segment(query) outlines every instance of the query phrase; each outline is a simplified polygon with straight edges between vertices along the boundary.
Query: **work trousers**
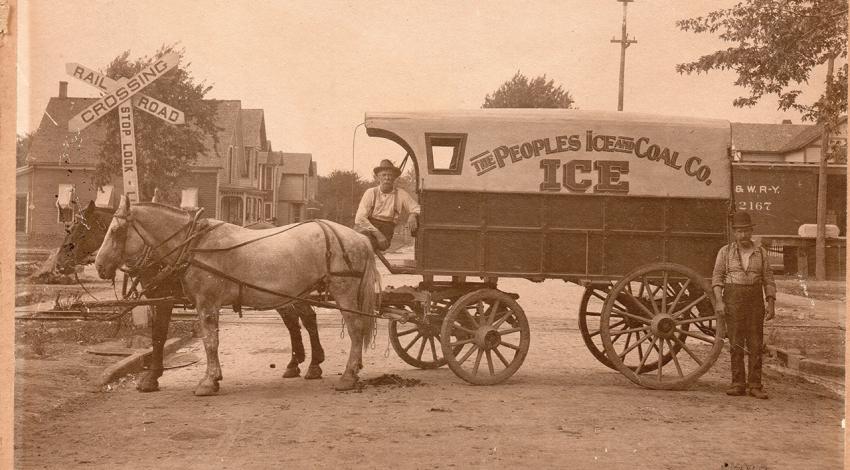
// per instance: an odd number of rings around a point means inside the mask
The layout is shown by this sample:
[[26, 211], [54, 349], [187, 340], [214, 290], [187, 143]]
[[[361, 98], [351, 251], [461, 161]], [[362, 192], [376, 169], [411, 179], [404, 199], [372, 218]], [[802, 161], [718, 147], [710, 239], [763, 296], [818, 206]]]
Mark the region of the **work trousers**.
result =
[[[395, 223], [381, 220], [370, 217], [368, 220], [382, 233], [387, 240], [388, 246], [391, 242], [395, 231]], [[381, 251], [377, 244], [377, 238], [370, 232], [366, 231], [365, 233], [370, 240], [374, 249]]]
[[[730, 343], [731, 353], [732, 386], [746, 386], [751, 389], [760, 389], [762, 385], [762, 367], [763, 327], [765, 310], [761, 284], [747, 285], [726, 284], [723, 293], [726, 315], [727, 335]], [[744, 369], [744, 360], [745, 354], [748, 358], [748, 368]]]

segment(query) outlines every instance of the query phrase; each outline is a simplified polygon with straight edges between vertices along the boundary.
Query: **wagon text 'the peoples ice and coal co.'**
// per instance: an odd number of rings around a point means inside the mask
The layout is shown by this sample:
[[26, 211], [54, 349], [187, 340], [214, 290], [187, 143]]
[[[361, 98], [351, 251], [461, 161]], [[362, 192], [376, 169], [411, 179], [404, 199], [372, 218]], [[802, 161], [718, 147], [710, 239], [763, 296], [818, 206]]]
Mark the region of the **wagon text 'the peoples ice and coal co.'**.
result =
[[[561, 135], [531, 140], [510, 146], [502, 145], [474, 156], [469, 160], [478, 177], [492, 170], [504, 168], [510, 164], [545, 155], [583, 150], [587, 153], [600, 152], [628, 154], [647, 161], [660, 163], [674, 170], [680, 171], [706, 185], [711, 185], [711, 168], [699, 157], [693, 156], [681, 160], [679, 152], [652, 142], [649, 137], [641, 137], [595, 134], [591, 129], [583, 134]], [[585, 192], [592, 187], [587, 179], [576, 180], [576, 173], [588, 173], [594, 170], [598, 173], [597, 183], [593, 188], [593, 192], [628, 192], [628, 182], [619, 180], [619, 176], [629, 173], [629, 162], [610, 160], [577, 160], [564, 162], [562, 182], [557, 182], [555, 172], [563, 162], [557, 159], [545, 159], [540, 166], [543, 172], [540, 190], [553, 192], [560, 191], [562, 187], [573, 192]]]

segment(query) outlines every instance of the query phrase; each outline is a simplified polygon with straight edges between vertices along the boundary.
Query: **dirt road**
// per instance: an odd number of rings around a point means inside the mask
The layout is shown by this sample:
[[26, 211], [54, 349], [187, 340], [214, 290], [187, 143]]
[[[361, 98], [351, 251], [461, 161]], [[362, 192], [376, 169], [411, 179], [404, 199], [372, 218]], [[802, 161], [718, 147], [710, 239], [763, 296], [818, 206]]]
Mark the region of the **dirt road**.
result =
[[[85, 406], [21, 428], [16, 451], [17, 468], [179, 468], [183, 469], [316, 468], [340, 467], [353, 468], [609, 468], [665, 469], [754, 468], [841, 468], [843, 461], [842, 403], [814, 385], [767, 370], [765, 381], [771, 400], [727, 396], [723, 393], [729, 381], [728, 352], [687, 392], [665, 392], [642, 389], [597, 362], [586, 349], [575, 326], [581, 289], [555, 280], [536, 285], [525, 281], [502, 281], [501, 289], [517, 292], [531, 324], [531, 348], [523, 367], [503, 385], [484, 387], [469, 386], [446, 368], [428, 371], [412, 369], [396, 356], [389, 345], [383, 320], [375, 347], [366, 353], [362, 380], [388, 373], [422, 381], [418, 387], [370, 386], [359, 392], [334, 392], [333, 387], [347, 355], [348, 337], [341, 339], [339, 314], [320, 311], [320, 329], [326, 352], [324, 380], [281, 379], [290, 349], [285, 327], [271, 315], [226, 316], [221, 330], [222, 390], [217, 397], [196, 398], [191, 393], [203, 374], [204, 361], [167, 372], [160, 381], [162, 392], [138, 394], [131, 383], [96, 396]], [[391, 279], [397, 285], [407, 282], [397, 275]], [[199, 342], [195, 354], [204, 358]]]

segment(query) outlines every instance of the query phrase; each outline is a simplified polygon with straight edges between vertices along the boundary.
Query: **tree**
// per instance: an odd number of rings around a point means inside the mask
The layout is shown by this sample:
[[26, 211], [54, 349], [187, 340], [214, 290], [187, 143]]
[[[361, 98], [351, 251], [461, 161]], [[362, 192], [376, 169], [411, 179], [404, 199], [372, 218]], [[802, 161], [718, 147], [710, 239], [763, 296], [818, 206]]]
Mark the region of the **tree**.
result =
[[[676, 70], [680, 73], [707, 72], [713, 69], [734, 70], [738, 76], [735, 84], [749, 89], [749, 96], [736, 98], [732, 104], [738, 107], [752, 106], [766, 95], [777, 95], [779, 109], [800, 111], [804, 120], [815, 121], [823, 128], [822, 156], [819, 168], [817, 207], [816, 279], [825, 279], [825, 237], [827, 162], [830, 157], [846, 159], [846, 155], [830, 155], [830, 135], [836, 131], [841, 117], [847, 111], [847, 24], [848, 4], [846, 0], [745, 0], [732, 8], [714, 11], [703, 17], [682, 20], [676, 23], [683, 30], [698, 33], [719, 33], [719, 38], [736, 45], [707, 55], [691, 62], [677, 65]], [[809, 104], [798, 102], [802, 91], [798, 86], [807, 82], [814, 68], [827, 63], [827, 76], [824, 91], [816, 101]], [[840, 60], [837, 72], [833, 78], [835, 60]]]
[[16, 135], [16, 168], [22, 167], [26, 165], [26, 157], [30, 147], [34, 133], [30, 132], [23, 135]]
[[574, 101], [568, 91], [563, 90], [562, 86], [555, 87], [553, 80], [547, 81], [545, 74], [530, 80], [518, 70], [511, 80], [506, 81], [492, 94], [487, 94], [482, 108], [571, 108]]
[[[206, 137], [211, 135], [217, 144], [216, 105], [213, 101], [205, 101], [204, 96], [213, 88], [202, 82], [196, 82], [188, 70], [190, 64], [184, 61], [185, 51], [171, 45], [161, 47], [153, 57], [142, 57], [130, 61], [128, 50], [116, 57], [106, 68], [106, 75], [116, 80], [122, 77], [131, 77], [166, 53], [175, 52], [181, 56], [181, 65], [168, 72], [145, 88], [144, 93], [183, 111], [186, 116], [186, 124], [177, 126], [142, 112], [134, 111], [134, 123], [140, 188], [143, 198], [152, 198], [155, 188], [159, 188], [166, 200], [174, 198], [181, 177], [188, 173], [189, 167], [199, 156], [207, 151]], [[120, 142], [117, 111], [104, 116], [107, 132], [96, 169], [96, 184], [101, 185], [109, 184], [112, 175], [121, 175]]]
[[356, 172], [348, 171], [334, 170], [328, 177], [319, 176], [318, 183], [317, 199], [322, 205], [324, 213], [323, 217], [349, 227], [353, 226], [354, 218], [358, 204], [365, 190], [370, 187], [370, 183], [361, 179]]
[[[801, 111], [804, 120], [815, 121], [825, 127], [828, 132], [834, 131], [841, 115], [847, 110], [847, 21], [848, 5], [846, 0], [746, 0], [731, 8], [714, 11], [702, 17], [681, 20], [676, 23], [681, 30], [697, 33], [718, 34], [720, 39], [733, 44], [731, 47], [705, 55], [691, 62], [676, 65], [677, 72], [684, 74], [708, 72], [712, 70], [732, 70], [739, 76], [734, 84], [749, 89], [749, 95], [736, 98], [732, 104], [737, 107], [753, 106], [766, 95], [777, 95], [779, 109]], [[808, 82], [813, 69], [828, 62], [830, 58], [844, 60], [835, 77], [816, 101], [806, 104], [799, 101], [801, 93], [800, 85]]]

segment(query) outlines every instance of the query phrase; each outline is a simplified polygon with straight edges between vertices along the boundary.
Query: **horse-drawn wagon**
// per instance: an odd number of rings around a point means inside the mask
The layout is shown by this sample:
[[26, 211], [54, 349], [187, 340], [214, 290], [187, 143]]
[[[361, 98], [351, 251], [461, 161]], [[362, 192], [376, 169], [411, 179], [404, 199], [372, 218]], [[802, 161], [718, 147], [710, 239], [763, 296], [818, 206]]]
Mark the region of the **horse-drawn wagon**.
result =
[[108, 224], [83, 223], [76, 240], [65, 241], [72, 261], [88, 254], [80, 237], [91, 236], [102, 241], [96, 265], [103, 278], [113, 276], [117, 266], [131, 262], [137, 272], [152, 271], [146, 282], [168, 286], [173, 299], [161, 305], [154, 326], [154, 366], [139, 389], [156, 390], [171, 304], [181, 300], [198, 308], [208, 359], [207, 373], [195, 393], [216, 393], [221, 376], [217, 355], [217, 311], [224, 305], [278, 308], [292, 301], [339, 309], [346, 318], [353, 345], [339, 389], [354, 388], [361, 362], [360, 353], [376, 316], [388, 319], [390, 342], [401, 359], [418, 368], [436, 368], [447, 364], [456, 375], [473, 384], [497, 384], [511, 377], [523, 363], [530, 345], [530, 325], [516, 294], [499, 290], [499, 278], [559, 279], [586, 287], [579, 307], [579, 330], [594, 357], [645, 388], [683, 389], [708, 370], [723, 350], [724, 322], [715, 315], [709, 282], [715, 254], [728, 238], [727, 219], [733, 207], [731, 196], [730, 126], [726, 121], [567, 110], [481, 110], [456, 112], [366, 114], [365, 126], [369, 136], [389, 139], [402, 147], [413, 167], [422, 212], [412, 262], [396, 266], [377, 253], [391, 274], [412, 274], [423, 278], [417, 285], [385, 289], [377, 299], [371, 299], [377, 271], [367, 238], [328, 221], [308, 221], [290, 226], [253, 231], [154, 204], [125, 202]]
[[369, 136], [391, 139], [405, 150], [413, 165], [422, 213], [416, 240], [414, 264], [397, 266], [384, 261], [391, 273], [422, 275], [421, 284], [385, 292], [381, 306], [411, 311], [408, 321], [390, 320], [389, 333], [394, 349], [405, 362], [424, 369], [447, 365], [460, 377], [473, 384], [496, 384], [508, 378], [521, 366], [530, 345], [530, 325], [516, 295], [498, 289], [499, 278], [560, 279], [586, 286], [579, 310], [579, 326], [587, 347], [596, 358], [645, 388], [682, 389], [708, 370], [723, 350], [724, 324], [715, 314], [709, 281], [715, 253], [727, 240], [727, 218], [731, 209], [730, 125], [725, 121], [631, 114], [556, 110], [482, 110], [462, 112], [368, 113], [364, 122]]

